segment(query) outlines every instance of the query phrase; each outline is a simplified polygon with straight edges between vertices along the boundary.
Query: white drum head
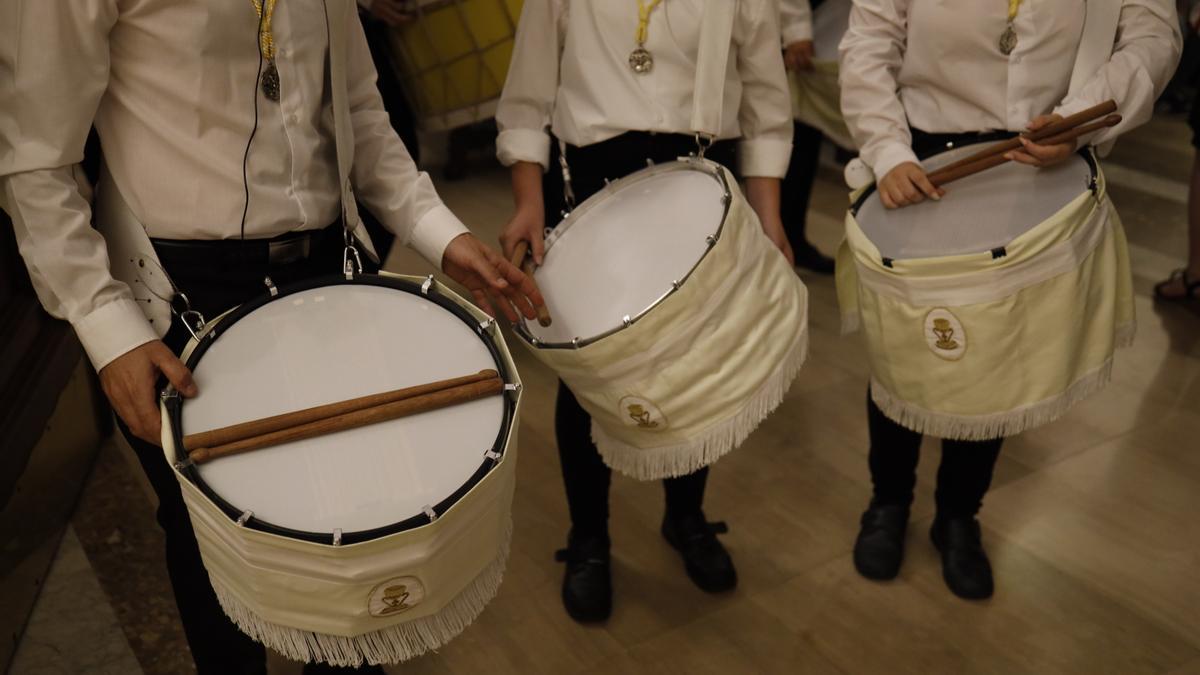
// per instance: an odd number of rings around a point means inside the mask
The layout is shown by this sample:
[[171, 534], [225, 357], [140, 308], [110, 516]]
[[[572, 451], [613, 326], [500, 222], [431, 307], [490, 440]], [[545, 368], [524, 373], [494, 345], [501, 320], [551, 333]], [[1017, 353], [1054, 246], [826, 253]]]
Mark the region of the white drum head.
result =
[[710, 248], [706, 238], [718, 235], [726, 214], [726, 187], [712, 166], [671, 163], [640, 172], [615, 182], [586, 201], [548, 239], [544, 264], [534, 274], [554, 322], [548, 328], [527, 320], [525, 329], [542, 343], [568, 343], [577, 338], [588, 340], [622, 328], [625, 317], [636, 318], [672, 290], [672, 282], [683, 282]]
[[[501, 370], [487, 344], [464, 319], [420, 295], [395, 288], [363, 283], [322, 286], [278, 297], [230, 323], [217, 324], [218, 335], [193, 366], [200, 395], [182, 403], [182, 435], [323, 404], [474, 373], [484, 369]], [[507, 396], [494, 396], [453, 407], [210, 461], [197, 467], [203, 483], [237, 511], [248, 510], [262, 523], [307, 533], [360, 532], [397, 524], [448, 498], [477, 472], [508, 422]]]
[[[859, 226], [884, 258], [903, 259], [938, 257], [984, 252], [1005, 246], [1015, 238], [1044, 222], [1088, 189], [1094, 172], [1087, 161], [1077, 155], [1066, 162], [1048, 169], [1038, 169], [1010, 162], [946, 185], [946, 197], [936, 202], [931, 200], [894, 210], [884, 208], [877, 192], [871, 192], [859, 208], [855, 217]], [[975, 145], [936, 155], [923, 163], [931, 171], [977, 151], [985, 145]]]

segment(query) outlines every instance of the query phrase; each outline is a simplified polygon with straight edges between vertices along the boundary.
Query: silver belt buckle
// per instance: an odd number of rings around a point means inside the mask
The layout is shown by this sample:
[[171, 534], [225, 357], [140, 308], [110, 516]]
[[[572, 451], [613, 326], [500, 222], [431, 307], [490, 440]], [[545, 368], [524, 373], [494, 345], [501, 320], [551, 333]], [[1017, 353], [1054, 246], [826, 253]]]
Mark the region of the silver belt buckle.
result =
[[297, 238], [269, 243], [268, 260], [270, 264], [277, 265], [287, 264], [308, 258], [311, 250], [311, 236], [306, 234]]

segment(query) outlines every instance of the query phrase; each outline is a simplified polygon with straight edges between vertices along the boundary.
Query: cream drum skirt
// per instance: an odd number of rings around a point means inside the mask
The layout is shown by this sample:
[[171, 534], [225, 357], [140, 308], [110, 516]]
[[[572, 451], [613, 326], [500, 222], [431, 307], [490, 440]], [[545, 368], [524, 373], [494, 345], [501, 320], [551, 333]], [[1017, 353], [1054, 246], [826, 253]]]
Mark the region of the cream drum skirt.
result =
[[710, 464], [739, 445], [780, 402], [805, 359], [807, 346], [807, 293], [797, 275], [765, 234], [729, 171], [707, 160], [690, 159], [649, 167], [610, 184], [574, 210], [548, 238], [544, 265], [535, 273], [554, 321], [548, 328], [524, 321], [517, 331], [538, 358], [555, 370], [593, 418], [592, 434], [603, 460], [611, 467], [641, 480], [685, 475]]
[[840, 108], [840, 95], [838, 59], [838, 46], [848, 27], [851, 0], [828, 0], [814, 11], [814, 70], [789, 72], [792, 97], [793, 118], [820, 131], [829, 139], [844, 149], [855, 150], [856, 146], [847, 127]]
[[[837, 284], [845, 329], [862, 329], [870, 365], [872, 397], [888, 417], [915, 431], [952, 439], [984, 439], [1011, 435], [1058, 418], [1071, 406], [1108, 383], [1115, 348], [1131, 342], [1135, 327], [1130, 270], [1126, 242], [1119, 218], [1107, 196], [1103, 175], [1089, 151], [1056, 168], [1037, 170], [1010, 163], [952, 184], [943, 200], [887, 211], [870, 187], [860, 195], [846, 219], [846, 237], [838, 256]], [[927, 164], [932, 169], [979, 148], [964, 148], [932, 158]]]
[[[497, 591], [508, 556], [516, 454], [517, 374], [505, 343], [492, 320], [431, 280], [364, 274], [351, 278], [336, 277], [280, 290], [277, 295], [244, 305], [209, 325], [184, 353], [201, 394], [192, 400], [165, 393], [162, 408], [164, 453], [177, 475], [205, 565], [223, 609], [243, 632], [292, 659], [341, 665], [396, 663], [442, 646], [471, 623]], [[508, 384], [506, 393], [438, 410], [195, 464], [185, 461], [183, 435], [337, 401], [484, 371], [496, 369]]]

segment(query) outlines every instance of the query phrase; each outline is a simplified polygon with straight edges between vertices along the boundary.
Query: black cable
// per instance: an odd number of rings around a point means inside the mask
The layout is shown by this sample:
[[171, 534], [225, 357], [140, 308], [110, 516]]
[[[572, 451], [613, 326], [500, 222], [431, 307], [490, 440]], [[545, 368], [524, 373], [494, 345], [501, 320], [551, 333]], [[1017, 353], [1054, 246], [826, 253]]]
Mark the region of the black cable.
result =
[[245, 148], [242, 166], [244, 194], [244, 205], [240, 228], [240, 238], [243, 242], [245, 238], [245, 228], [250, 197], [248, 182], [248, 157], [252, 142], [256, 134], [259, 121], [258, 93], [261, 82], [263, 62], [263, 56], [261, 44], [261, 38], [266, 15], [266, 4], [264, 0], [260, 14], [255, 40], [255, 46], [258, 53], [258, 65], [253, 92], [254, 108], [254, 123]]

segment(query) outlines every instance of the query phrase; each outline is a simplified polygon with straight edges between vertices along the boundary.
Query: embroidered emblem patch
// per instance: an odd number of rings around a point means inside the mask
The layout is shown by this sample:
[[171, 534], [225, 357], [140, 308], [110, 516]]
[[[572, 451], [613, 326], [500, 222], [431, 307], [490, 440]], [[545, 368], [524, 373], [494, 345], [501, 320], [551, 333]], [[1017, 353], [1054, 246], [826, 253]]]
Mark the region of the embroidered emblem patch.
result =
[[948, 310], [944, 308], [935, 308], [928, 313], [924, 322], [924, 334], [926, 342], [933, 353], [940, 358], [949, 361], [956, 361], [962, 358], [967, 348], [967, 335], [960, 321]]
[[659, 409], [653, 403], [638, 397], [628, 396], [621, 399], [618, 405], [618, 415], [626, 425], [635, 426], [641, 429], [652, 430], [661, 430], [667, 428], [667, 421]]
[[419, 604], [424, 598], [424, 587], [416, 577], [397, 577], [388, 580], [376, 586], [371, 592], [368, 599], [368, 610], [371, 615], [378, 617], [387, 617], [404, 612]]

